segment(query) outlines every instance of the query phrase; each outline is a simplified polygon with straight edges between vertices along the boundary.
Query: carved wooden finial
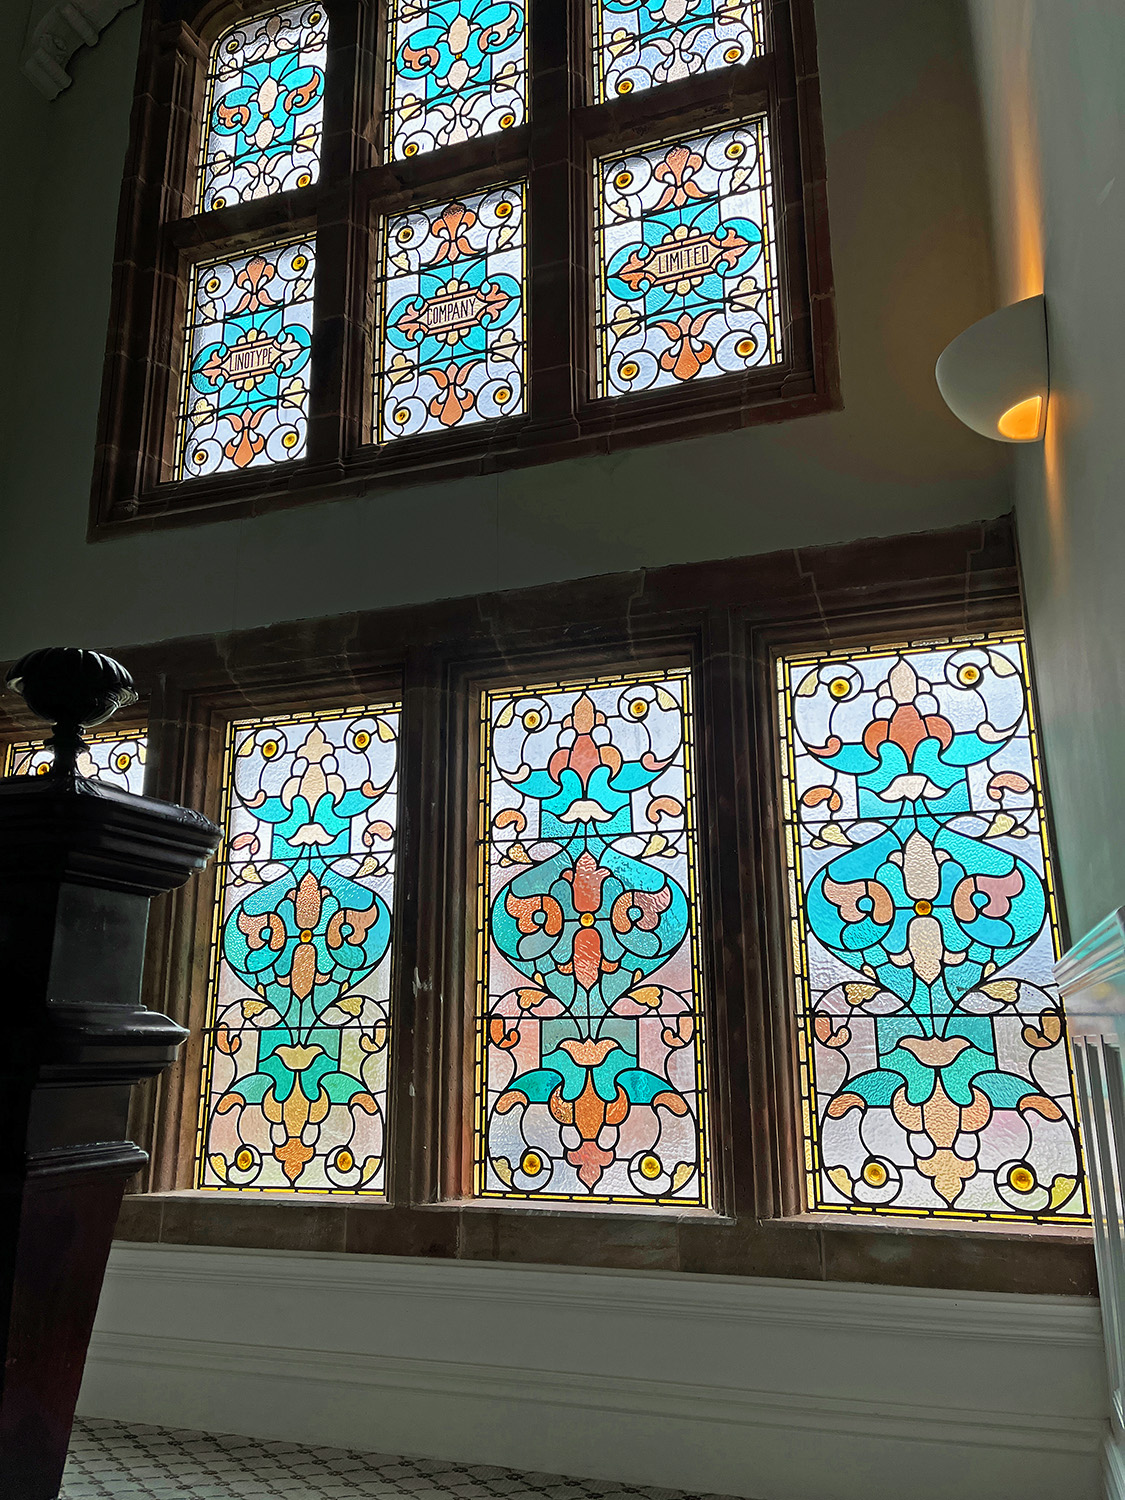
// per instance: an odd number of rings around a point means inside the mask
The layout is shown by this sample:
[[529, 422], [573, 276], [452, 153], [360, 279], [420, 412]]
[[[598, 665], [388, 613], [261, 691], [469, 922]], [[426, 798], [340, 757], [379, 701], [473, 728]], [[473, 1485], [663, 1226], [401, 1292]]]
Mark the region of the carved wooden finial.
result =
[[87, 748], [80, 732], [107, 721], [117, 710], [136, 702], [137, 696], [130, 673], [116, 660], [94, 651], [70, 647], [57, 647], [37, 650], [22, 657], [9, 672], [6, 685], [23, 697], [33, 713], [54, 725], [52, 737], [46, 742], [53, 751], [52, 774], [75, 775], [77, 755]]

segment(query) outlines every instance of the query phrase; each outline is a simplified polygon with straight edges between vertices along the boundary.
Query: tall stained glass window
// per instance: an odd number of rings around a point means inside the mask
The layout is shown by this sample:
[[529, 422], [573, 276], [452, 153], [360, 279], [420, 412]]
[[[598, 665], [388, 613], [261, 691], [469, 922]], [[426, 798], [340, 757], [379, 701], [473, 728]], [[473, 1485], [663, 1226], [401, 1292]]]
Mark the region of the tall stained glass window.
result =
[[712, 132], [603, 159], [596, 164], [596, 393], [603, 396], [649, 391], [774, 364], [782, 357], [768, 133], [764, 118], [720, 127]]
[[999, 634], [783, 659], [778, 674], [793, 959], [798, 981], [800, 1060], [810, 1208], [999, 1220], [1081, 1220], [1086, 1208], [1064, 1018], [1051, 973], [1058, 946], [1055, 902], [1024, 642], [1017, 634]]
[[391, 157], [398, 160], [512, 128], [524, 122], [527, 110], [527, 31], [526, 0], [389, 0], [389, 26], [387, 112]]
[[231, 724], [227, 735], [223, 814], [225, 837], [218, 868], [196, 1182], [200, 1188], [379, 1195], [384, 1192], [389, 999], [397, 814], [398, 706], [378, 706]]
[[559, 1201], [698, 1206], [710, 1203], [696, 835], [693, 721], [690, 674], [675, 670], [492, 690], [483, 694], [480, 805], [476, 1194], [556, 1205]]
[[593, 0], [598, 97], [603, 100], [645, 89], [703, 72], [747, 62], [762, 51], [763, 25], [760, 0]]
[[381, 440], [453, 428], [523, 412], [525, 405], [526, 320], [525, 199], [523, 184], [513, 184], [388, 218], [383, 224], [380, 359], [377, 375], [378, 432]]
[[[83, 736], [87, 749], [78, 755], [77, 770], [79, 775], [136, 794], [143, 794], [147, 743], [147, 738], [143, 730], [134, 732], [87, 733]], [[43, 775], [49, 773], [53, 760], [53, 753], [42, 741], [10, 743], [3, 759], [4, 776]]]
[[319, 174], [328, 19], [323, 3], [289, 5], [235, 24], [218, 38], [212, 50], [208, 75], [200, 159], [199, 208], [213, 210], [313, 184]]
[[315, 251], [312, 240], [299, 239], [197, 265], [192, 272], [185, 338], [176, 467], [180, 479], [226, 473], [303, 457], [306, 446]]

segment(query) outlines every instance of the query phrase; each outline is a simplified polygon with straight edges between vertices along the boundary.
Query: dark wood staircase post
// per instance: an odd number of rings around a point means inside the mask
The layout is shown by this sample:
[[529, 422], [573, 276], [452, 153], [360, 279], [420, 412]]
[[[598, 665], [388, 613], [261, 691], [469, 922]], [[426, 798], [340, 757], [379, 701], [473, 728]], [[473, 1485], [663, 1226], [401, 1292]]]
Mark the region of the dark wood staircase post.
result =
[[130, 794], [76, 774], [81, 732], [136, 698], [127, 671], [98, 653], [63, 648], [25, 656], [8, 677], [36, 714], [55, 722], [51, 773], [0, 780], [0, 1493], [7, 1500], [53, 1500], [58, 1494], [85, 1358], [125, 1181], [147, 1162], [146, 1154], [126, 1138], [131, 1087], [168, 1067], [187, 1034], [177, 1023], [140, 1007], [139, 996], [149, 903], [153, 896], [178, 887], [206, 865], [221, 836], [214, 824], [191, 810]]

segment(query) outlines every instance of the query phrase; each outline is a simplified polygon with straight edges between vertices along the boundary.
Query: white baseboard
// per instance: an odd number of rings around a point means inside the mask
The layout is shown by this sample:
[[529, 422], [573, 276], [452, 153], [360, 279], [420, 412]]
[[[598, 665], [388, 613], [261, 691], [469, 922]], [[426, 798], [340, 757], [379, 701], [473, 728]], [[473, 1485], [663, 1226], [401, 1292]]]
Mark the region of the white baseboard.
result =
[[1098, 1500], [1106, 1404], [1097, 1305], [1081, 1299], [992, 1296], [804, 1283], [157, 1246], [116, 1246], [111, 1261], [79, 1408], [86, 1414], [305, 1442], [483, 1462], [771, 1500], [947, 1500]]

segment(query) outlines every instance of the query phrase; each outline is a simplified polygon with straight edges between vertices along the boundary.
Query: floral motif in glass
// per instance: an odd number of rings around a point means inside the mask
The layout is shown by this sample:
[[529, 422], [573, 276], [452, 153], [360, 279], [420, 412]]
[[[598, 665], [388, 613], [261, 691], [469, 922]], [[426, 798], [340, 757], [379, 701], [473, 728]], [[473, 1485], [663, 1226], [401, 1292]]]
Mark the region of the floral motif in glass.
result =
[[761, 0], [594, 0], [594, 44], [599, 99], [605, 100], [704, 72], [747, 62], [761, 52], [763, 31]]
[[1051, 972], [1059, 941], [1024, 643], [1018, 634], [994, 635], [781, 660], [778, 679], [793, 961], [797, 978], [799, 1047], [810, 1208], [825, 1210], [1000, 1220], [1084, 1220], [1086, 1207], [1064, 1017]]
[[387, 1072], [399, 714], [396, 704], [231, 724], [227, 741], [223, 819], [225, 836], [218, 867], [196, 1183], [202, 1188], [380, 1196], [384, 1191]]
[[521, 125], [526, 115], [527, 33], [525, 0], [391, 0], [388, 93], [388, 113], [391, 158], [409, 157]]
[[524, 410], [526, 339], [524, 185], [513, 184], [432, 207], [415, 209], [384, 221], [382, 243], [381, 363], [377, 375], [378, 437], [381, 441], [516, 415]]
[[240, 23], [225, 31], [212, 48], [204, 115], [200, 178], [200, 207], [207, 211], [310, 185], [318, 178], [328, 22], [324, 4], [293, 5]]
[[483, 694], [479, 891], [476, 1194], [552, 1205], [564, 1201], [701, 1207], [709, 1202], [693, 741], [690, 675], [674, 670], [491, 691]]
[[[143, 794], [147, 743], [147, 738], [143, 730], [135, 733], [87, 733], [83, 735], [87, 748], [77, 758], [77, 773], [86, 779], [100, 782], [134, 794]], [[53, 752], [41, 741], [9, 744], [5, 760], [4, 775], [47, 775], [53, 762]]]
[[596, 167], [597, 192], [595, 309], [598, 354], [595, 377], [598, 396], [616, 396], [662, 388], [777, 363], [782, 358], [768, 138], [765, 120], [756, 119], [722, 127], [711, 133], [601, 160]]
[[312, 241], [302, 239], [196, 266], [191, 280], [178, 439], [177, 477], [185, 479], [241, 470], [303, 457], [306, 443], [315, 250]]

